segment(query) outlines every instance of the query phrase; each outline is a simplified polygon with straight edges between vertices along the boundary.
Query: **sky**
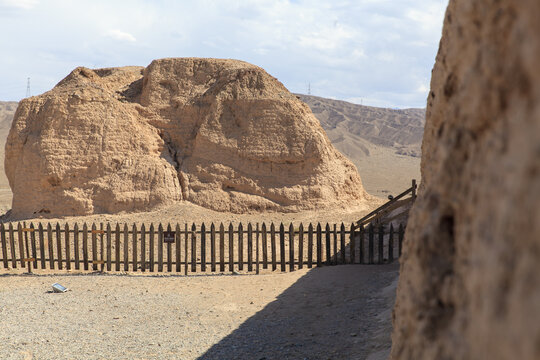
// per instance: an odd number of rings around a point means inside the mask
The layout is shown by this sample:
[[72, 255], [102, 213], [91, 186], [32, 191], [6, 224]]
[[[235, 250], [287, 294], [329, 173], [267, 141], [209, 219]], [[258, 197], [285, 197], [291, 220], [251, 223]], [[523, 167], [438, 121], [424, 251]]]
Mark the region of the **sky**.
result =
[[26, 96], [29, 77], [31, 95], [38, 95], [49, 90], [78, 66], [97, 68], [133, 65], [146, 66], [154, 59], [169, 57], [203, 57], [239, 59], [258, 65], [277, 78], [292, 92], [337, 99], [365, 105], [396, 108], [425, 107], [431, 73], [439, 43], [447, 0], [171, 0], [0, 0], [0, 101], [19, 100]]

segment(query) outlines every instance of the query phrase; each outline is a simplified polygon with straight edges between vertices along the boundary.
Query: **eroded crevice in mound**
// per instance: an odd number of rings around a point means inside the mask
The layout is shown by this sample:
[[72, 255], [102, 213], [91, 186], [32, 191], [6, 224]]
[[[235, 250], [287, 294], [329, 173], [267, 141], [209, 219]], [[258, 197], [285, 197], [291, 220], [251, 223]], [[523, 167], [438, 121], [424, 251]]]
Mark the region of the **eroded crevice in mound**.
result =
[[180, 185], [181, 199], [187, 200], [188, 191], [186, 182], [181, 172], [181, 163], [178, 162], [179, 156], [177, 148], [170, 138], [170, 137], [166, 132], [162, 130], [158, 130], [158, 134], [163, 141], [164, 145], [163, 149], [161, 153], [161, 157], [167, 161], [175, 170], [175, 174], [179, 184]]
[[121, 101], [133, 103], [140, 103], [140, 96], [142, 92], [143, 82], [143, 77], [129, 84], [130, 85], [126, 88], [117, 92], [120, 96], [119, 100]]

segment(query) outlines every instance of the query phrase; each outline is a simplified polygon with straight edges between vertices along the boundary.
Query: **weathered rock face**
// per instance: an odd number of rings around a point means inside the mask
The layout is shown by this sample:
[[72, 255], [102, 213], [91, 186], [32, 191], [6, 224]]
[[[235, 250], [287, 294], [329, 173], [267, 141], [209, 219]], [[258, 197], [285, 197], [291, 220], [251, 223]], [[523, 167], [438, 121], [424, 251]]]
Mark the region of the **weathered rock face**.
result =
[[395, 310], [392, 359], [540, 359], [540, 164], [540, 2], [533, 0], [518, 1], [451, 0], [447, 11], [442, 40], [433, 73], [422, 152], [422, 185], [408, 224]]
[[20, 215], [39, 213], [70, 215], [125, 211], [141, 211], [185, 200], [216, 210], [237, 212], [267, 210], [292, 211], [349, 203], [360, 203], [368, 198], [355, 167], [333, 148], [312, 112], [281, 84], [262, 69], [242, 61], [188, 58], [155, 60], [147, 68], [131, 67], [92, 70], [79, 67], [48, 93], [24, 100], [19, 105], [6, 146], [6, 171], [13, 193], [13, 214]]

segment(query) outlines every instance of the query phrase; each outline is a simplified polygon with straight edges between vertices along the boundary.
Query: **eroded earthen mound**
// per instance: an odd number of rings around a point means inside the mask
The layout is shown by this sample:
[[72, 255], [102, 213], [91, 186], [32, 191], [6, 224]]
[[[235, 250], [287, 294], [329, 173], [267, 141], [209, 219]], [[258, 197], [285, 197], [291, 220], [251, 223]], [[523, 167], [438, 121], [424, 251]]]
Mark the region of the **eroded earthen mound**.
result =
[[129, 67], [92, 70], [79, 67], [49, 92], [22, 101], [17, 110], [6, 146], [6, 171], [13, 193], [13, 214], [20, 215], [43, 213], [62, 215], [77, 215], [106, 212], [142, 211], [184, 200], [215, 210], [236, 212], [269, 210], [292, 211], [349, 203], [358, 204], [369, 198], [362, 187], [360, 178], [354, 166], [333, 147], [311, 111], [279, 82], [260, 68], [244, 62], [232, 60], [183, 58], [155, 60], [147, 68]]
[[536, 0], [518, 1], [452, 0], [447, 10], [442, 40], [433, 73], [422, 152], [422, 185], [408, 223], [395, 310], [392, 359], [540, 359], [540, 123], [540, 2]]

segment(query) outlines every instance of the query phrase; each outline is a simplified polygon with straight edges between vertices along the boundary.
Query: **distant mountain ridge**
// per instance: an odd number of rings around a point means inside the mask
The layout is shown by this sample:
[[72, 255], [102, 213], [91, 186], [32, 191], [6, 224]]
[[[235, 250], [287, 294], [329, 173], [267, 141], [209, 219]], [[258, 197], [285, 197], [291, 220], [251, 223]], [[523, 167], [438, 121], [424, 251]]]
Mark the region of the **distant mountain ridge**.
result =
[[[18, 102], [6, 102], [0, 101], [0, 130], [3, 130], [2, 131], [7, 128], [8, 133], [11, 125], [12, 120], [18, 105]], [[5, 140], [4, 138], [4, 142], [5, 144]], [[6, 135], [7, 137], [7, 132]]]
[[421, 146], [424, 129], [425, 117], [425, 109], [393, 109], [364, 106], [343, 101], [324, 98], [310, 95], [295, 94], [308, 105], [323, 127], [334, 146], [355, 164], [360, 174], [366, 190], [372, 194], [382, 197], [392, 194], [397, 194], [410, 187], [411, 179], [420, 179], [420, 166]]
[[11, 208], [11, 201], [12, 195], [4, 169], [4, 162], [5, 144], [18, 103], [19, 102], [4, 102], [0, 101], [0, 214], [3, 213]]
[[[355, 140], [360, 141], [365, 140], [373, 144], [394, 149], [397, 154], [420, 157], [425, 118], [425, 109], [398, 109], [380, 108], [360, 105], [338, 100], [329, 99], [310, 95], [296, 94], [303, 101], [309, 105], [313, 113], [317, 117], [335, 145], [340, 142], [344, 141], [343, 137], [344, 131]], [[368, 154], [368, 149], [362, 149], [363, 152]]]

